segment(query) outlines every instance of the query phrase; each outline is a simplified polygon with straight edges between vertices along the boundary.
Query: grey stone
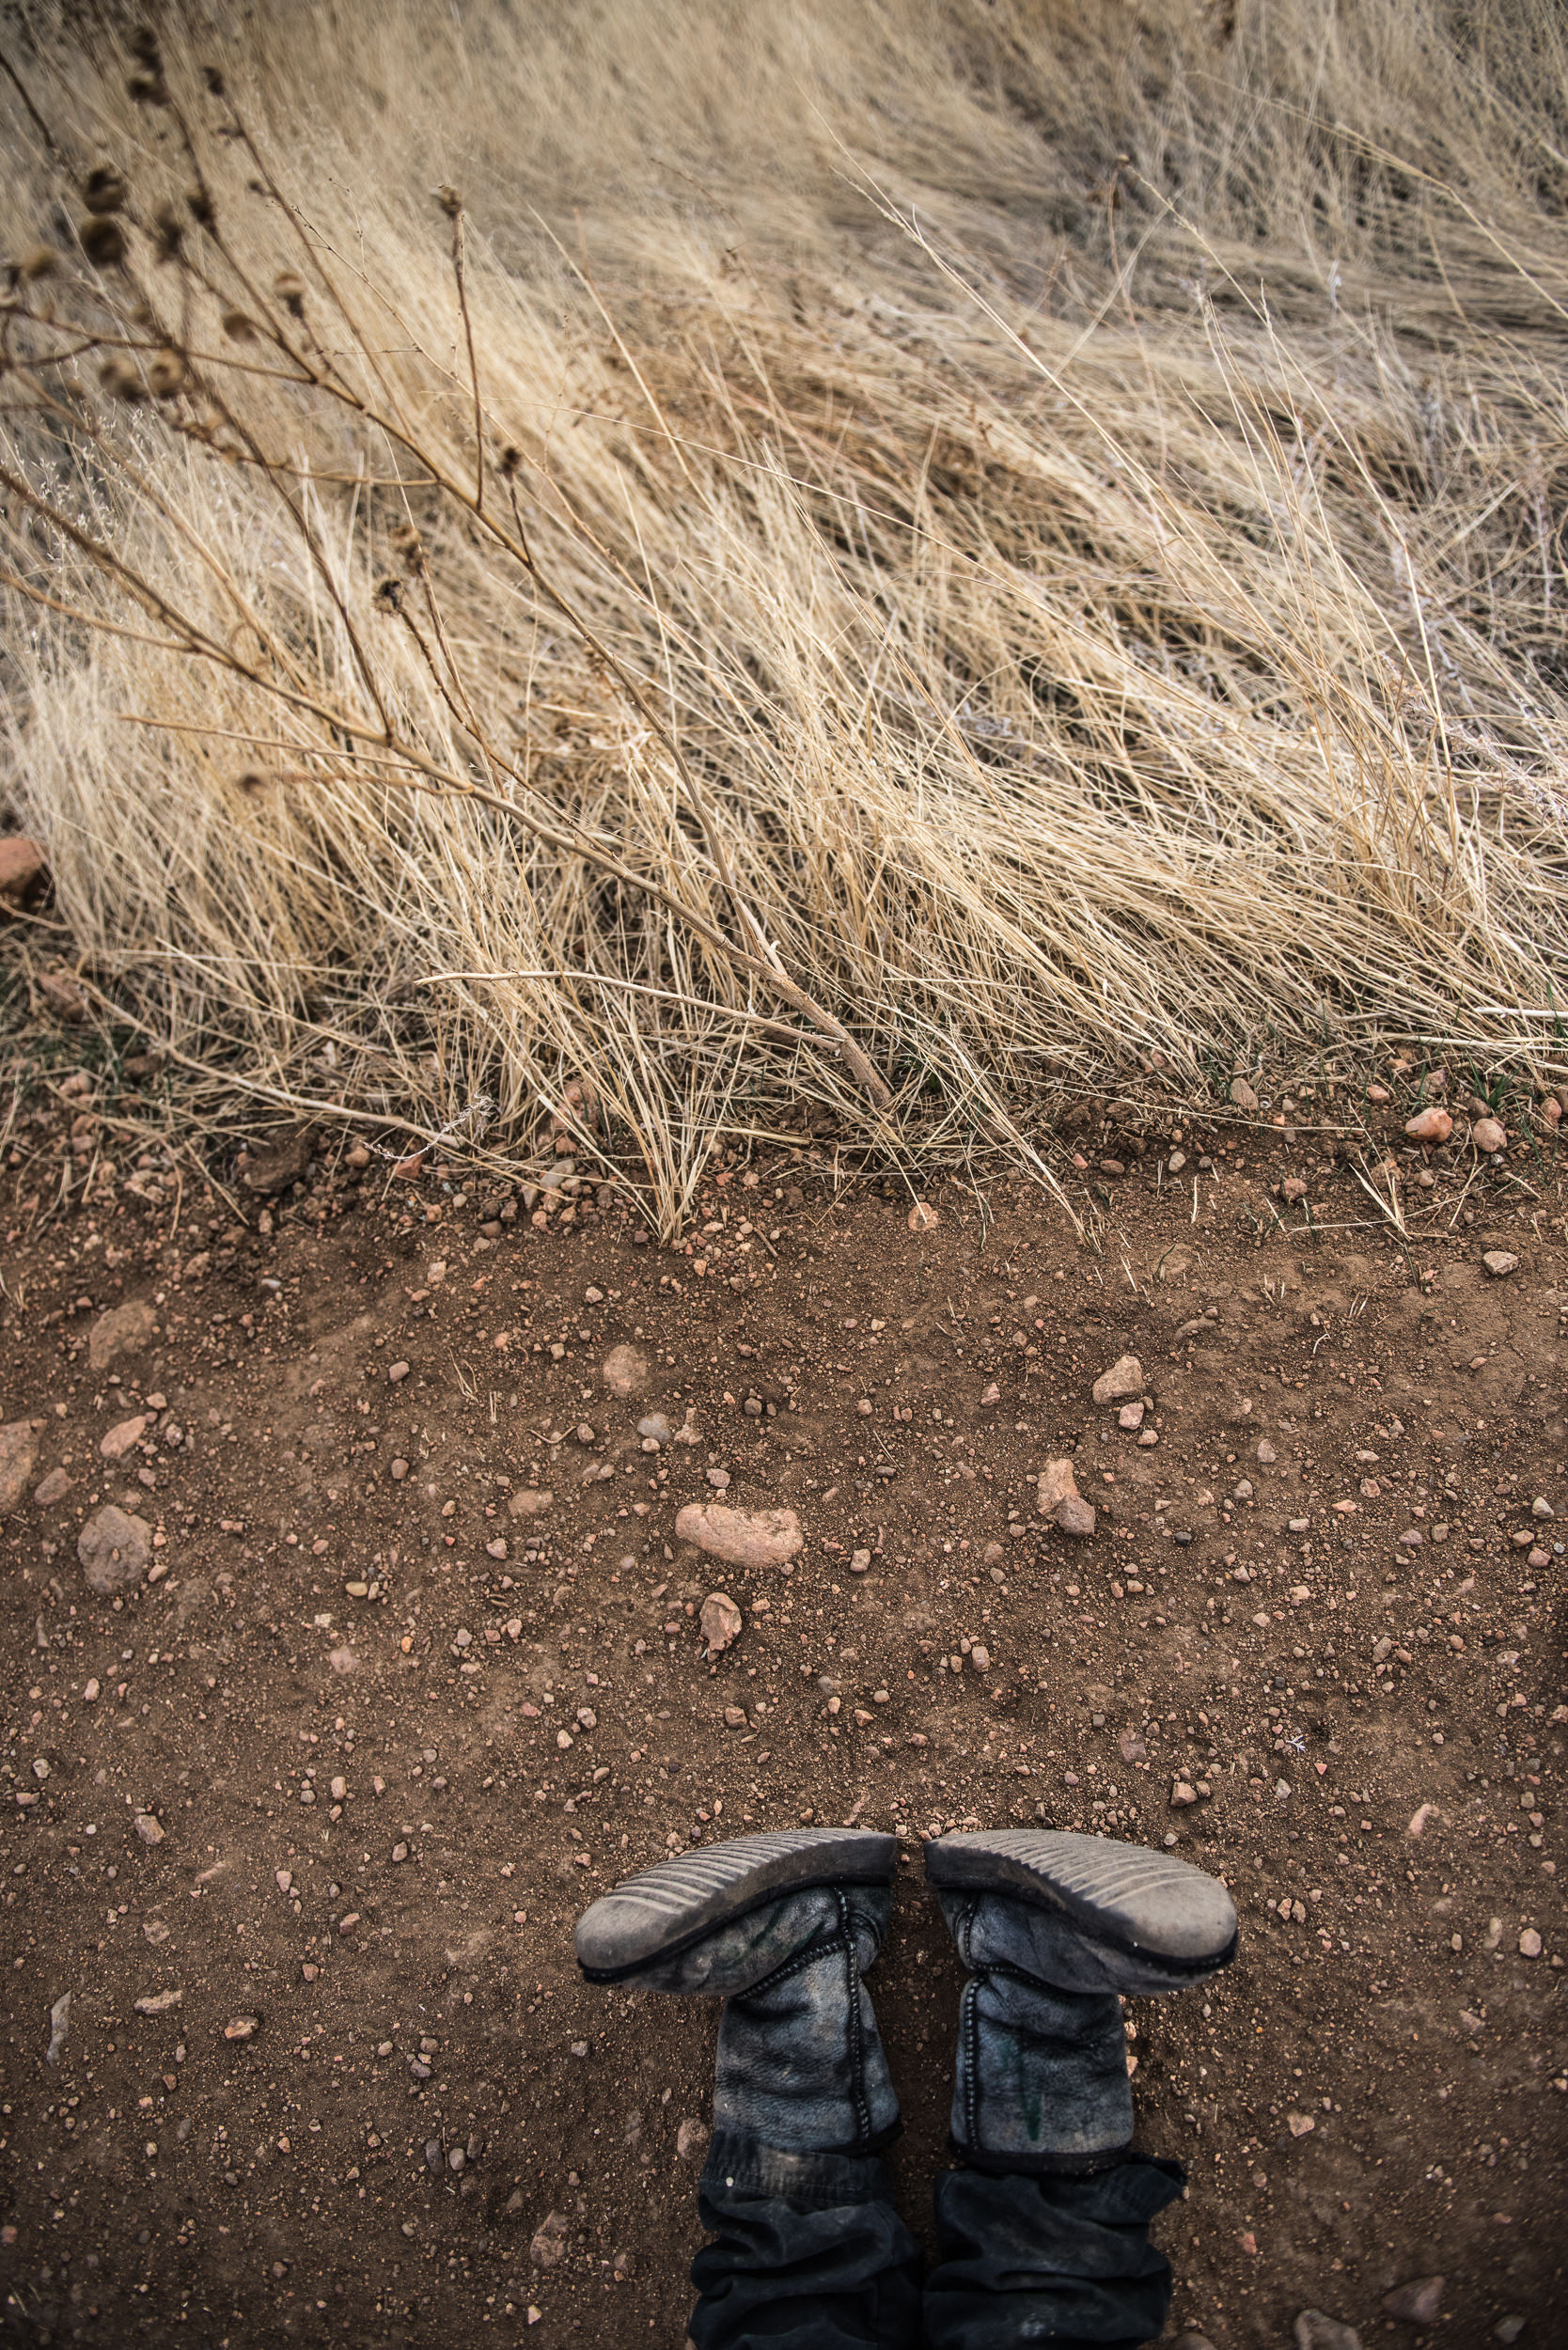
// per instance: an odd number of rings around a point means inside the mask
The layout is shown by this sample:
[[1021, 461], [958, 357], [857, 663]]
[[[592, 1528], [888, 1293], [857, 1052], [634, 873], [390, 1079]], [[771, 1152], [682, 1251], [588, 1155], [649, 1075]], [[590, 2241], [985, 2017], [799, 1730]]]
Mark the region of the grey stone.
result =
[[142, 1581], [151, 1558], [151, 1530], [146, 1520], [107, 1504], [83, 1526], [76, 1549], [89, 1590], [105, 1598]]
[[1407, 2281], [1383, 2296], [1382, 2307], [1388, 2317], [1411, 2325], [1427, 2326], [1435, 2321], [1440, 2312], [1446, 2280], [1442, 2274], [1433, 2274]]
[[1297, 2313], [1294, 2328], [1295, 2350], [1362, 2350], [1361, 2338], [1356, 2330], [1334, 2317], [1316, 2310], [1309, 2309]]

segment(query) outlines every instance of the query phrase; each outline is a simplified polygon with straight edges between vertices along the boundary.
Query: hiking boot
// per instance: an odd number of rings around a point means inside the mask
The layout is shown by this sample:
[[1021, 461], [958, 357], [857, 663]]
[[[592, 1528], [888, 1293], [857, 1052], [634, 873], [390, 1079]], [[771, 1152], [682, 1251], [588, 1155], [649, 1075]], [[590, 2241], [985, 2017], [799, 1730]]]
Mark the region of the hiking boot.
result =
[[926, 1872], [969, 1978], [962, 1996], [958, 2059], [950, 2123], [953, 2141], [970, 2167], [1001, 2171], [1092, 2170], [1119, 2160], [1133, 2138], [1133, 2115], [1120, 1996], [1157, 1996], [1206, 1980], [1231, 1961], [1239, 1939], [1234, 1907], [1223, 1885], [1198, 1869], [1143, 1847], [1041, 1828], [950, 1834], [926, 1845]]
[[626, 1881], [589, 1906], [574, 1931], [576, 1956], [587, 1981], [685, 1996], [720, 1996], [726, 2000], [719, 2031], [713, 2110], [714, 2139], [752, 2141], [788, 2153], [866, 2155], [887, 2143], [899, 2129], [898, 2109], [870, 2000], [861, 1980], [880, 1950], [888, 1921], [897, 1846], [893, 1837], [865, 1831], [822, 1828], [753, 1835], [679, 1855]]

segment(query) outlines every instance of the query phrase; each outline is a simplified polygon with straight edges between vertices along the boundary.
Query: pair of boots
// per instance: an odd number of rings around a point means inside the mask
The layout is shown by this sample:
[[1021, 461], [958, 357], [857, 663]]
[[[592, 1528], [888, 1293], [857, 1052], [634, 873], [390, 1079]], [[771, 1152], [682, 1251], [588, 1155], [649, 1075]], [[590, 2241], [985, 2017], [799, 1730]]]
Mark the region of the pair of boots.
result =
[[[1134, 2119], [1119, 1996], [1156, 1996], [1204, 1981], [1235, 1955], [1236, 1914], [1223, 1885], [1188, 1865], [1137, 1846], [1038, 1828], [949, 1835], [925, 1845], [925, 1869], [968, 1977], [961, 1999], [950, 2135], [963, 2170], [938, 2183], [936, 2217], [944, 2262], [925, 2287], [924, 2339], [956, 2345], [1138, 2342], [1162, 2324], [1169, 2272], [1147, 2245], [1147, 2220], [1181, 2189], [1180, 2170], [1130, 2153]], [[701, 2186], [703, 2218], [720, 2236], [693, 2270], [705, 2294], [691, 2328], [700, 2350], [754, 2343], [916, 2343], [922, 2336], [914, 2245], [893, 2214], [881, 2153], [900, 2130], [898, 2106], [864, 1976], [877, 1956], [889, 1923], [896, 1840], [864, 1830], [808, 1829], [750, 1836], [680, 1856], [630, 1879], [589, 1907], [575, 1931], [576, 1956], [588, 1980], [682, 1995], [722, 1995], [712, 2143]]]

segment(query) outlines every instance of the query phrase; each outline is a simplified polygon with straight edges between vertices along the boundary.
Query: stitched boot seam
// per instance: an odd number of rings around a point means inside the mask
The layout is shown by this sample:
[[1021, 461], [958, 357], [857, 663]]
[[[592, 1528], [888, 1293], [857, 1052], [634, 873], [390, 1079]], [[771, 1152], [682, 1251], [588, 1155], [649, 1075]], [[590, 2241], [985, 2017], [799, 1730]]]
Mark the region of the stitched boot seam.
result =
[[839, 1947], [842, 1935], [842, 1923], [822, 1939], [823, 1930], [819, 1928], [817, 1935], [769, 1974], [744, 1991], [730, 1996], [742, 2001], [763, 1996], [825, 1956], [829, 1956]]
[[841, 1891], [835, 1890], [839, 1911], [839, 1938], [844, 1959], [845, 1989], [847, 2005], [848, 2056], [856, 2120], [858, 2145], [868, 2145], [871, 2135], [869, 2106], [865, 2095], [863, 2034], [860, 2003], [861, 1981], [847, 1899]]
[[980, 2029], [977, 2012], [980, 1979], [972, 1976], [964, 1984], [961, 1997], [960, 2029], [963, 2046], [966, 2137], [972, 2144], [980, 2138]]

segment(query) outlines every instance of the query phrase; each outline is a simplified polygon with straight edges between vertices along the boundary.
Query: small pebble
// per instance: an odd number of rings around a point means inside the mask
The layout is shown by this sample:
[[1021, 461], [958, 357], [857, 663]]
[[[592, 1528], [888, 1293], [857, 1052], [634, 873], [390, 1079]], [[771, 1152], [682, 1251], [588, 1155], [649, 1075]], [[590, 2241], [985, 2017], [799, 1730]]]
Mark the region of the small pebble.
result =
[[1440, 2313], [1446, 2280], [1442, 2274], [1434, 2274], [1411, 2280], [1384, 2295], [1381, 2306], [1388, 2316], [1403, 2323], [1424, 2326], [1434, 2324]]
[[650, 1368], [647, 1357], [635, 1348], [626, 1343], [613, 1349], [601, 1366], [601, 1376], [612, 1394], [625, 1399], [637, 1392], [647, 1384]]
[[1094, 1382], [1091, 1391], [1093, 1402], [1102, 1405], [1123, 1399], [1141, 1395], [1145, 1386], [1144, 1372], [1137, 1357], [1128, 1355], [1121, 1357]]
[[1453, 1120], [1447, 1111], [1436, 1105], [1429, 1105], [1405, 1122], [1403, 1131], [1407, 1137], [1418, 1142], [1438, 1145], [1449, 1141], [1453, 1130]]
[[1294, 2320], [1294, 2334], [1295, 2350], [1363, 2350], [1360, 2335], [1349, 2326], [1321, 2311], [1308, 2309], [1299, 2312]]
[[716, 1655], [732, 1644], [740, 1636], [743, 1626], [741, 1611], [729, 1596], [722, 1591], [713, 1591], [703, 1601], [699, 1616], [699, 1626], [711, 1655]]
[[111, 1428], [101, 1440], [99, 1449], [102, 1456], [110, 1462], [118, 1462], [135, 1447], [144, 1434], [149, 1424], [146, 1416], [136, 1416]]

